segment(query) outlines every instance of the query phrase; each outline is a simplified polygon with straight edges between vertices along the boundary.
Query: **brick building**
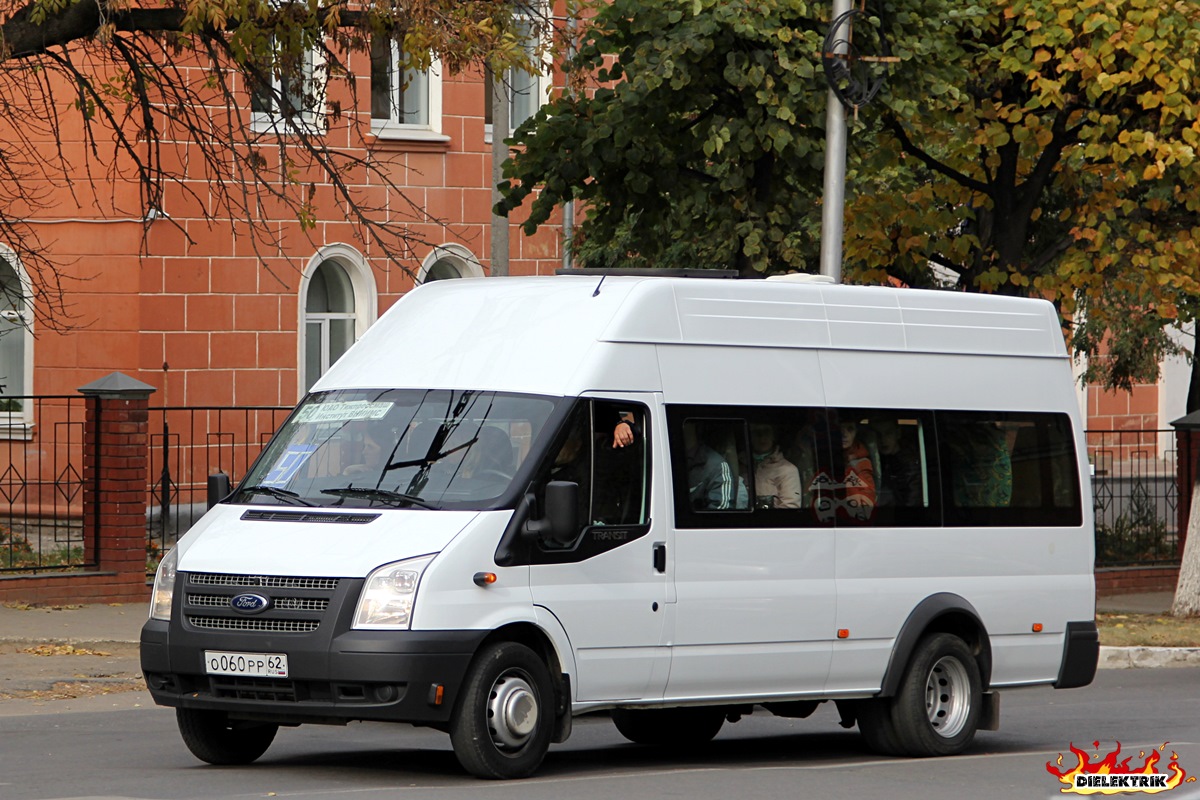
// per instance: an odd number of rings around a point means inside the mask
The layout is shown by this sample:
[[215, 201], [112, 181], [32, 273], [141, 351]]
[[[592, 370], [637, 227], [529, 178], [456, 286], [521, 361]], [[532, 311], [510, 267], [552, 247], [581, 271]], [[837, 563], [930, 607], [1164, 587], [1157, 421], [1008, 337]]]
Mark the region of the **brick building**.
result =
[[[211, 222], [204, 218], [212, 201], [203, 175], [168, 187], [161, 208], [143, 208], [136, 181], [103, 177], [114, 169], [84, 145], [82, 127], [64, 128], [59, 136], [70, 163], [86, 164], [96, 183], [46, 187], [48, 201], [26, 220], [63, 274], [68, 307], [62, 331], [34, 323], [29, 333], [20, 324], [36, 318], [27, 266], [0, 240], [0, 279], [4, 286], [0, 363], [4, 395], [62, 395], [115, 370], [157, 387], [153, 403], [168, 405], [290, 405], [375, 319], [418, 281], [490, 274], [492, 158], [489, 85], [481, 72], [444, 75], [437, 64], [402, 85], [394, 68], [396, 53], [378, 48], [374, 54], [350, 54], [357, 95], [331, 82], [325, 105], [340, 104], [345, 123], [329, 129], [330, 145], [383, 164], [402, 193], [379, 197], [384, 188], [366, 183], [354, 189], [376, 193], [376, 204], [389, 208], [389, 223], [403, 226], [420, 241], [403, 262], [388, 261], [344, 220], [327, 177], [312, 177], [315, 226], [308, 232], [287, 208], [267, 221], [281, 245], [268, 253], [256, 252], [244, 221]], [[509, 226], [510, 274], [545, 274], [561, 266], [560, 228], [552, 223], [532, 238], [521, 235], [514, 220]], [[549, 93], [551, 78], [514, 72], [507, 79], [513, 125], [533, 113]], [[288, 135], [266, 99], [246, 94], [245, 112], [268, 152], [273, 135]], [[0, 408], [0, 435], [14, 440], [36, 435], [29, 405], [14, 401]], [[197, 159], [194, 142], [168, 142], [168, 151], [185, 175]], [[254, 186], [271, 214], [270, 193]]]

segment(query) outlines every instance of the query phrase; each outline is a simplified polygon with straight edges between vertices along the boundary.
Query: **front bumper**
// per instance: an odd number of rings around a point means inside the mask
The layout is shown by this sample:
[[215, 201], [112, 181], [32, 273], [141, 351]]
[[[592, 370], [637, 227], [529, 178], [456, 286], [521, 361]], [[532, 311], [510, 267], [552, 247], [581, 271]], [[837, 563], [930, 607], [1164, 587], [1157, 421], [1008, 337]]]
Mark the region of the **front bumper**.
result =
[[[478, 630], [426, 631], [373, 631], [350, 629], [353, 606], [361, 581], [351, 581], [334, 592], [326, 612], [287, 615], [311, 618], [308, 631], [212, 629], [196, 624], [200, 614], [207, 620], [238, 622], [239, 616], [230, 611], [191, 607], [192, 597], [177, 591], [171, 622], [150, 619], [141, 629], [141, 669], [155, 703], [166, 706], [225, 711], [235, 718], [268, 721], [280, 724], [341, 723], [358, 720], [392, 721], [436, 725], [447, 723], [471, 659], [488, 631]], [[287, 655], [288, 678], [239, 677], [206, 674], [204, 661], [205, 650]]]

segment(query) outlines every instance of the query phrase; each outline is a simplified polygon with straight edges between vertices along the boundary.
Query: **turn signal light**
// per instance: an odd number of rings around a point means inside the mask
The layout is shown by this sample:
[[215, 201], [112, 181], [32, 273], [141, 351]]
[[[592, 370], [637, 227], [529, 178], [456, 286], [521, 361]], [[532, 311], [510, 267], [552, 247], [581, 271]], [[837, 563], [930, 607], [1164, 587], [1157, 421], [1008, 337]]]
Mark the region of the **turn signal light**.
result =
[[473, 582], [478, 586], [483, 587], [495, 583], [497, 580], [497, 576], [495, 573], [487, 572], [477, 572], [473, 577]]
[[1038, 633], [1043, 631], [1043, 623], [1033, 623], [1032, 628], [1032, 632]]
[[837, 632], [837, 637], [840, 639], [845, 639], [849, 638], [850, 634], [849, 629], [839, 629]]

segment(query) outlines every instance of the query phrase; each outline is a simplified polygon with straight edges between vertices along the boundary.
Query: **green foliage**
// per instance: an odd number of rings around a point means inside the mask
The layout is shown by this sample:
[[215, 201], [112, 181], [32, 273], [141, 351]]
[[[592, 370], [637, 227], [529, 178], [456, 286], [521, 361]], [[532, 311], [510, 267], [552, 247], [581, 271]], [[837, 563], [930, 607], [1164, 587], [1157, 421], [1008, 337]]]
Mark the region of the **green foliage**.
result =
[[588, 203], [576, 253], [581, 263], [735, 268], [748, 272], [804, 267], [813, 257], [823, 156], [813, 141], [822, 138], [824, 83], [815, 79], [822, 34], [808, 2], [777, 0], [672, 0], [655, 3], [617, 0], [600, 8], [570, 69], [592, 75], [598, 83], [592, 90], [556, 99], [517, 131], [512, 143], [521, 146], [507, 163], [500, 212], [507, 214], [532, 197], [526, 232], [533, 232], [564, 199], [581, 199]]

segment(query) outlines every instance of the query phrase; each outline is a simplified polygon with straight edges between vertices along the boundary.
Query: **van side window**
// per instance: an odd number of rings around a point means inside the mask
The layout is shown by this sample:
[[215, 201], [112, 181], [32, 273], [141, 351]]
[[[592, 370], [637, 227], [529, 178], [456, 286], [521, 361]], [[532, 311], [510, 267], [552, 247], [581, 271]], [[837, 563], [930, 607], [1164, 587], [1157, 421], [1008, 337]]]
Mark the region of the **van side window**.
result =
[[581, 401], [574, 410], [537, 492], [540, 501], [547, 481], [571, 481], [579, 486], [579, 518], [581, 529], [597, 525], [641, 525], [649, 520], [648, 489], [650, 476], [647, 413], [644, 406], [614, 401]]
[[1080, 525], [1082, 520], [1077, 463], [1069, 418], [1064, 414], [1006, 412], [937, 412], [938, 436], [945, 465], [945, 512], [947, 525], [986, 526]]

